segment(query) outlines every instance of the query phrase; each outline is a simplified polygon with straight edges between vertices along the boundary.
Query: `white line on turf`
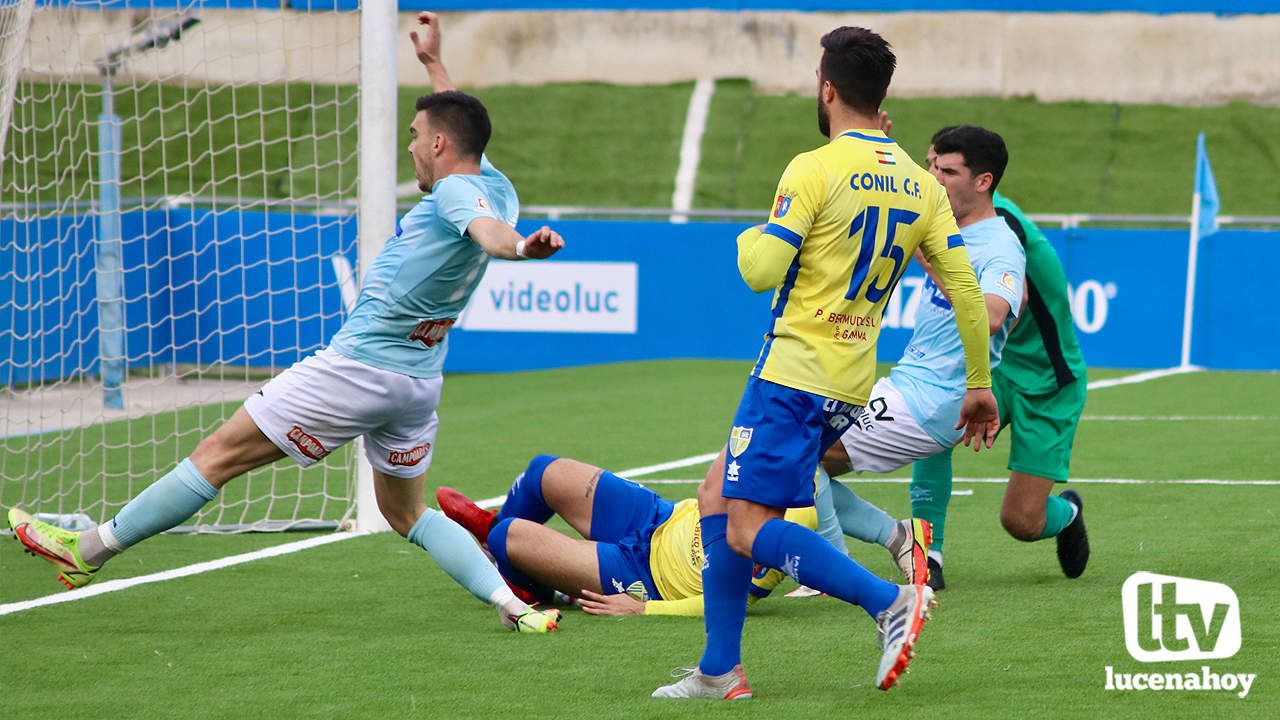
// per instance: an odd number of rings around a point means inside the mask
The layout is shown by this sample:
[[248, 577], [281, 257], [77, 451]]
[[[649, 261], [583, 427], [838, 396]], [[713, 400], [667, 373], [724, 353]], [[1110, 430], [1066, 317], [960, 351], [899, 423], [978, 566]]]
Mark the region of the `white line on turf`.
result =
[[[660, 464], [639, 467], [621, 471], [615, 474], [625, 478], [632, 479], [668, 470], [677, 469], [693, 465], [710, 462], [718, 456], [718, 452], [702, 454]], [[505, 499], [505, 494], [477, 501], [477, 505], [485, 510], [500, 506]]]
[[684, 223], [688, 221], [687, 211], [691, 209], [697, 171], [700, 161], [700, 149], [709, 113], [710, 102], [715, 88], [715, 80], [708, 78], [701, 78], [695, 82], [688, 108], [682, 137], [679, 160], [672, 200], [672, 208], [674, 212], [670, 217], [671, 223]]
[[[1203, 485], [1226, 486], [1280, 486], [1280, 480], [1270, 479], [1244, 479], [1240, 480], [1220, 479], [1166, 479], [1078, 478], [1074, 477], [1069, 480], [1073, 484], [1119, 485]], [[854, 485], [875, 484], [910, 484], [911, 478], [882, 477], [862, 478], [849, 478], [849, 483]], [[702, 478], [664, 478], [641, 481], [645, 485], [680, 485], [697, 484], [702, 482]], [[1009, 477], [979, 478], [955, 477], [952, 482], [967, 484], [1006, 484]]]
[[1087, 384], [1087, 389], [1099, 389], [1117, 386], [1140, 383], [1152, 380], [1176, 375], [1204, 371], [1202, 367], [1187, 365], [1142, 372], [1122, 377], [1102, 380], [1096, 380]]
[[126, 589], [140, 585], [176, 579], [266, 558], [275, 557], [356, 537], [360, 533], [336, 533], [278, 545], [250, 552], [140, 576], [105, 581], [72, 591], [0, 605], [0, 616], [44, 606], [79, 600], [94, 596]]
[[1280, 417], [1259, 415], [1124, 415], [1083, 415], [1080, 420], [1087, 421], [1200, 421], [1209, 422], [1232, 421], [1257, 421], [1276, 420]]

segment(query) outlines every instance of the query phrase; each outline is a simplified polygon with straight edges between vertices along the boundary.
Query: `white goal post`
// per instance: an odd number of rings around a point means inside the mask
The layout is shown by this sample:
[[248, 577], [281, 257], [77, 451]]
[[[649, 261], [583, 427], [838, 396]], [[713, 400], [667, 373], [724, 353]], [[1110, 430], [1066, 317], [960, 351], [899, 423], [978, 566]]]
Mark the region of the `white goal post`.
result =
[[[253, 0], [0, 0], [0, 407], [0, 506], [101, 522], [177, 463], [272, 375], [323, 346], [343, 322], [352, 293], [351, 267], [363, 271], [395, 229], [396, 3]], [[371, 472], [354, 443], [304, 472], [283, 461], [231, 483], [181, 531], [227, 532], [293, 529], [389, 529], [373, 501]]]

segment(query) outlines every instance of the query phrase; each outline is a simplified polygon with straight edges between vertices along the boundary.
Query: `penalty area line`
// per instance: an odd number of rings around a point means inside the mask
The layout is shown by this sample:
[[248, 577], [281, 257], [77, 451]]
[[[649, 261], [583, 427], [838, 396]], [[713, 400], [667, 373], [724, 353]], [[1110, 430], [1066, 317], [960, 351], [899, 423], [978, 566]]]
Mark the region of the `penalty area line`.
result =
[[0, 616], [45, 606], [80, 600], [141, 585], [172, 580], [259, 560], [288, 554], [361, 536], [362, 533], [344, 532], [287, 543], [250, 552], [140, 576], [105, 581], [74, 590], [37, 598], [0, 605]]

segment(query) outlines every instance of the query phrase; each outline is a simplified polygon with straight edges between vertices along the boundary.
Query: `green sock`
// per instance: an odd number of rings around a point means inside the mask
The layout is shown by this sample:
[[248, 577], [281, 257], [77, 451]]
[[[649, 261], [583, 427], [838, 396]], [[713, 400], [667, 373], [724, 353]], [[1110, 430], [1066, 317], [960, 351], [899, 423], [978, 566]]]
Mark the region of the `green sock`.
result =
[[1075, 511], [1070, 502], [1056, 495], [1051, 495], [1046, 499], [1045, 514], [1046, 522], [1039, 539], [1051, 538], [1057, 535], [1074, 519]]
[[910, 487], [910, 494], [913, 516], [929, 521], [932, 525], [933, 539], [929, 549], [942, 553], [946, 515], [952, 491], [952, 449], [947, 449], [935, 455], [915, 462], [912, 466], [912, 481]]

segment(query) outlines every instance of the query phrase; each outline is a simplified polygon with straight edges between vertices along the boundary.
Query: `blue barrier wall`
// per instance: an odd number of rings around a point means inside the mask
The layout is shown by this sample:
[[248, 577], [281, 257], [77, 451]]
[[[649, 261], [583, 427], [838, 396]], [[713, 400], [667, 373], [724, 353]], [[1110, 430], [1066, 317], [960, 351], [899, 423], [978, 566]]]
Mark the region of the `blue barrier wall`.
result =
[[[799, 0], [790, 3], [779, 0], [655, 0], [643, 3], [633, 0], [399, 0], [400, 11], [428, 10], [449, 11], [537, 10], [626, 10], [649, 11], [704, 9], [727, 11], [756, 10], [842, 12], [981, 11], [1004, 12], [1107, 12], [1253, 14], [1280, 12], [1280, 4], [1275, 0], [1047, 0], [912, 0], [906, 3], [887, 3], [882, 0]], [[272, 9], [357, 10], [360, 0], [39, 0], [39, 4], [92, 8], [101, 7], [116, 9], [179, 8], [199, 7], [213, 9]]]
[[[569, 247], [550, 262], [493, 264], [450, 338], [449, 371], [501, 371], [668, 357], [754, 359], [769, 321], [769, 294], [753, 295], [737, 276], [733, 245], [740, 224], [579, 221], [555, 222]], [[354, 263], [355, 218], [174, 209], [123, 214], [128, 365], [133, 368], [178, 363], [284, 367], [326, 343], [341, 324], [343, 311], [332, 256]], [[1187, 243], [1186, 231], [1085, 229], [1047, 232], [1062, 258], [1072, 290], [1074, 320], [1087, 362], [1096, 366], [1145, 368], [1177, 365], [1180, 356]], [[0, 221], [0, 297], [13, 299], [0, 308], [0, 383], [9, 385], [96, 374], [97, 322], [93, 268], [94, 223], [83, 215], [29, 222]], [[1264, 311], [1273, 284], [1266, 269], [1280, 266], [1280, 232], [1220, 231], [1201, 241], [1192, 363], [1222, 369], [1280, 369], [1280, 315]], [[910, 336], [922, 275], [912, 265], [888, 303], [879, 348], [882, 361], [896, 361]], [[31, 251], [37, 231], [45, 241]], [[526, 232], [541, 222], [521, 223]]]
[[[134, 368], [178, 363], [243, 365], [269, 367], [286, 366], [322, 346], [341, 324], [343, 308], [330, 256], [342, 255], [354, 264], [355, 218], [296, 214], [176, 209], [122, 213], [127, 366]], [[96, 226], [91, 216], [66, 216], [30, 222], [0, 220], [0, 299], [12, 297], [12, 304], [0, 305], [0, 384], [12, 385], [97, 374], [98, 337], [94, 253]]]
[[[555, 223], [571, 245], [563, 254], [565, 260], [637, 263], [639, 278], [637, 333], [632, 336], [483, 332], [455, 330], [450, 363], [455, 370], [503, 370], [512, 366], [539, 367], [649, 357], [753, 358], [758, 351], [762, 334], [768, 326], [770, 295], [752, 295], [737, 276], [733, 241], [742, 225], [706, 223], [688, 224], [569, 221]], [[1142, 368], [1169, 367], [1180, 361], [1188, 238], [1186, 230], [1079, 229], [1047, 231], [1064, 264], [1072, 293], [1073, 316], [1086, 361], [1095, 366]], [[1280, 232], [1220, 231], [1201, 242], [1192, 362], [1222, 369], [1280, 369], [1280, 327], [1280, 315], [1241, 313], [1238, 308], [1256, 306], [1266, 295], [1264, 273], [1250, 270], [1280, 262]], [[899, 358], [911, 334], [922, 274], [913, 263], [888, 304], [879, 345], [879, 358], [889, 363]], [[471, 306], [494, 301], [479, 291]], [[1240, 267], [1239, 257], [1249, 257], [1249, 266]], [[518, 347], [512, 359], [512, 338]]]

